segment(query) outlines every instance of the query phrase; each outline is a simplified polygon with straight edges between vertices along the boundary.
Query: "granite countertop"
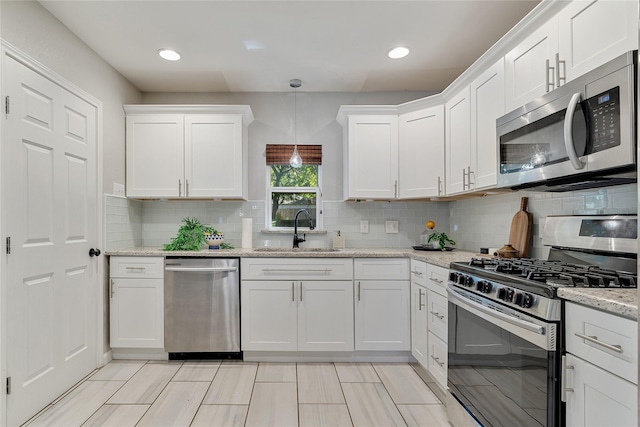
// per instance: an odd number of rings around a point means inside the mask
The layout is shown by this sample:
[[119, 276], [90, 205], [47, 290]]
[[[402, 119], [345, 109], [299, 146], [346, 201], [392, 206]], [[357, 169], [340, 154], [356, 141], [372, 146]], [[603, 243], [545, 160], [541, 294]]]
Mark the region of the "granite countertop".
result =
[[284, 248], [280, 249], [270, 247], [267, 251], [262, 248], [252, 249], [232, 249], [189, 251], [165, 251], [158, 247], [140, 247], [128, 249], [106, 251], [105, 254], [111, 256], [151, 256], [208, 257], [285, 257], [308, 258], [340, 258], [377, 257], [381, 258], [388, 257], [407, 257], [443, 267], [448, 269], [450, 262], [467, 261], [477, 253], [460, 250], [449, 251], [445, 252], [439, 251], [419, 251], [411, 249], [397, 248], [349, 248], [338, 250], [331, 250], [295, 251]]
[[638, 289], [593, 288], [559, 288], [557, 294], [563, 299], [598, 309], [634, 320], [638, 320]]

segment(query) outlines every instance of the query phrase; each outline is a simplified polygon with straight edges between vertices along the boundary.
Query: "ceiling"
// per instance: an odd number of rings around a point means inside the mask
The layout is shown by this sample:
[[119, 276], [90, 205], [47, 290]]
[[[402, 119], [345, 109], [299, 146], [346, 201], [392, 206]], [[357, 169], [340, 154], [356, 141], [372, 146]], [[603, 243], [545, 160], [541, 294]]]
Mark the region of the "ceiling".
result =
[[[354, 1], [263, 0], [259, 1], [89, 1], [41, 1], [39, 2], [142, 92], [282, 92], [291, 90], [288, 82], [294, 77], [302, 80], [302, 92], [321, 92], [441, 91], [467, 68], [540, 2], [517, 0], [490, 1], [486, 0]], [[172, 48], [182, 53], [182, 60], [175, 62], [165, 61], [156, 54], [160, 48]], [[387, 58], [387, 51], [397, 45], [408, 46], [412, 51], [406, 58], [394, 60]]]

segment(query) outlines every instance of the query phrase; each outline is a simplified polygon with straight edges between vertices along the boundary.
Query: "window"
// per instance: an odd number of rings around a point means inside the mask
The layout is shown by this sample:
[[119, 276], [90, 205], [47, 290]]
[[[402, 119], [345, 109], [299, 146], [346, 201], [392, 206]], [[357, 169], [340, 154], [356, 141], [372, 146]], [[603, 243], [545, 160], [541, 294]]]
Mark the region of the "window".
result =
[[[267, 197], [267, 225], [269, 229], [293, 229], [295, 214], [301, 209], [305, 209], [309, 211], [316, 227], [321, 228], [322, 224], [321, 193], [320, 189], [321, 173], [321, 146], [298, 146], [298, 150], [303, 160], [303, 165], [297, 169], [289, 165], [289, 159], [293, 152], [293, 145], [267, 145], [267, 180], [268, 184]], [[307, 215], [299, 215], [298, 227], [309, 228], [309, 223]]]

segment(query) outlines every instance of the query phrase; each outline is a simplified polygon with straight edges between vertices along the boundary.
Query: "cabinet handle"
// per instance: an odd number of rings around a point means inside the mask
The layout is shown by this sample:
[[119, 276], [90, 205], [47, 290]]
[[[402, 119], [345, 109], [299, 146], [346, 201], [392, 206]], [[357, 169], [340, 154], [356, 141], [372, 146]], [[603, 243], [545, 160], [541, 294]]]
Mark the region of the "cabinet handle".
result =
[[461, 189], [465, 190], [466, 188], [466, 171], [464, 167], [462, 170], [463, 184], [462, 182], [463, 188]]
[[441, 313], [430, 311], [430, 315], [431, 314], [440, 319], [441, 320], [445, 319], [444, 318], [444, 315], [439, 314]]
[[441, 284], [443, 283], [443, 280], [431, 277], [430, 276], [429, 280], [436, 283]]
[[187, 178], [185, 181], [185, 196], [188, 197], [189, 195], [189, 182]]
[[411, 272], [413, 274], [420, 277], [422, 276], [422, 272], [418, 271], [419, 270], [415, 270]]
[[395, 180], [394, 187], [394, 197], [397, 198], [398, 196], [398, 182], [399, 181]]
[[[561, 87], [561, 81], [565, 83], [566, 83], [566, 61], [564, 60], [560, 60], [559, 56], [559, 52], [555, 54], [556, 66], [556, 73], [557, 87]], [[561, 76], [560, 71], [560, 65], [562, 64], [564, 72], [564, 76]]]
[[438, 184], [437, 182], [438, 188], [438, 195], [439, 197], [442, 193], [442, 181], [440, 176], [438, 176]]
[[425, 304], [422, 301], [423, 294], [421, 289], [419, 289], [419, 311], [421, 311], [424, 306], [425, 308]]
[[296, 283], [292, 282], [291, 286], [292, 302], [295, 302], [295, 284]]
[[110, 279], [109, 286], [110, 297], [113, 298], [115, 290], [114, 289], [114, 279]]
[[445, 366], [444, 365], [444, 362], [440, 362], [439, 358], [432, 355], [431, 357], [434, 361], [437, 364], [441, 367]]
[[300, 302], [304, 301], [303, 300], [302, 289], [302, 282], [300, 282], [299, 290], [300, 298]]
[[575, 332], [574, 335], [585, 340], [601, 346], [615, 352], [622, 354], [623, 352], [621, 345], [619, 345], [609, 344], [602, 341], [598, 340], [597, 336], [589, 336], [579, 333]]
[[575, 366], [571, 365], [567, 365], [566, 356], [567, 355], [563, 355], [561, 363], [562, 363], [561, 374], [561, 401], [566, 403], [567, 399], [567, 392], [572, 392], [575, 390], [572, 388], [567, 388], [567, 370], [573, 370]]
[[357, 290], [357, 298], [359, 302], [361, 299], [361, 283], [359, 280]]
[[473, 183], [471, 181], [471, 175], [474, 174], [475, 174], [475, 172], [471, 170], [470, 166], [468, 166], [467, 169], [467, 185], [469, 190], [471, 190], [471, 187]]
[[131, 271], [143, 271], [143, 273], [146, 269], [146, 267], [125, 267], [126, 270]]
[[268, 273], [294, 273], [298, 274], [302, 272], [307, 273], [330, 274], [332, 271], [332, 269], [307, 269], [303, 270], [295, 269], [281, 269], [267, 268], [263, 268], [261, 272]]
[[179, 197], [183, 196], [182, 195], [182, 184], [180, 178], [179, 180]]
[[550, 79], [550, 75], [554, 77], [555, 77], [555, 68], [550, 66], [550, 62], [548, 58], [546, 61], [546, 92], [553, 90], [555, 86], [555, 82]]

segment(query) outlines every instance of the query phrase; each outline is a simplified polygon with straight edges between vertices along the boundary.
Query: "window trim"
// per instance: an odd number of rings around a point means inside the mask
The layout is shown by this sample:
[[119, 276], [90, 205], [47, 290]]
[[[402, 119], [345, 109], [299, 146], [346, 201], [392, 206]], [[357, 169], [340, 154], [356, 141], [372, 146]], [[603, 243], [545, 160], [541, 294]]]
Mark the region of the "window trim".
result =
[[[294, 227], [273, 227], [272, 224], [271, 212], [272, 208], [272, 193], [275, 192], [302, 193], [316, 193], [316, 211], [315, 230], [323, 230], [323, 218], [322, 193], [320, 184], [322, 179], [322, 166], [318, 165], [318, 187], [271, 187], [270, 183], [271, 179], [271, 165], [266, 165], [266, 192], [265, 215], [265, 228], [270, 231], [289, 231], [293, 232]], [[309, 227], [299, 227], [299, 230], [309, 231]]]

